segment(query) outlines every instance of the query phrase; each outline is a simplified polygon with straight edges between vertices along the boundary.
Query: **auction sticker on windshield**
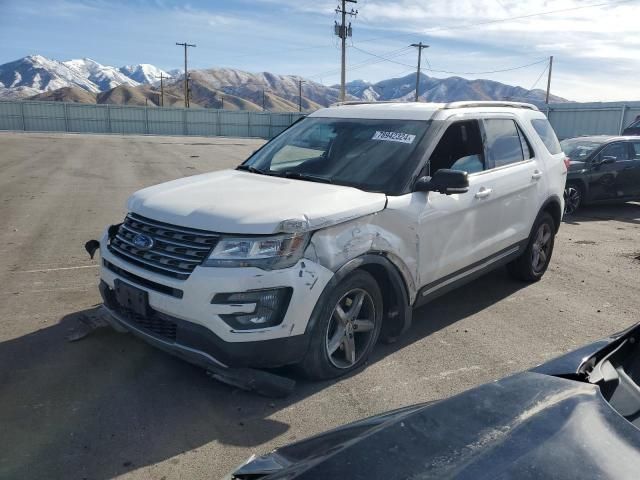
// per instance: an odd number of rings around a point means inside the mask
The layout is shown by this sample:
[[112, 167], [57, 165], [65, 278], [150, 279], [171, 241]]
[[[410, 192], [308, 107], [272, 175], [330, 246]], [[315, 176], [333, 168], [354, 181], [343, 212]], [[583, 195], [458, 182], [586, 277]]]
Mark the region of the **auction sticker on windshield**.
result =
[[372, 140], [392, 141], [396, 142], [407, 143], [409, 144], [413, 142], [416, 136], [416, 135], [409, 134], [400, 132], [394, 132], [376, 131], [372, 138]]

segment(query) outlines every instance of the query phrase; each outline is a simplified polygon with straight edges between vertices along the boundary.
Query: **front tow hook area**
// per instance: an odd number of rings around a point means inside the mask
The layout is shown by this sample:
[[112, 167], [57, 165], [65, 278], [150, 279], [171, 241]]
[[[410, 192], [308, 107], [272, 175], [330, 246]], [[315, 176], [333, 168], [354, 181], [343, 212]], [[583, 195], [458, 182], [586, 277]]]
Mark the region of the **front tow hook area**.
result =
[[247, 391], [252, 391], [261, 395], [272, 398], [282, 398], [291, 394], [295, 388], [296, 382], [291, 379], [260, 370], [245, 368], [237, 368], [219, 369], [207, 369], [207, 374], [211, 377], [221, 382], [241, 389]]

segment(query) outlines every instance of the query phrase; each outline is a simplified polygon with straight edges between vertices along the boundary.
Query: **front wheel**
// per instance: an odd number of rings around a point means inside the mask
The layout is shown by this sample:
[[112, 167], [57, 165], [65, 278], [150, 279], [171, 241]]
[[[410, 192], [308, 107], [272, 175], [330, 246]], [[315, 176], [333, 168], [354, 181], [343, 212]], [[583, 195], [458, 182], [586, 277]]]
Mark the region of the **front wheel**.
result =
[[335, 378], [357, 369], [365, 362], [377, 341], [381, 329], [383, 304], [380, 289], [375, 279], [366, 271], [355, 271], [339, 283], [329, 295], [312, 333], [309, 349], [301, 365], [303, 371], [309, 378], [320, 379]]
[[534, 282], [540, 280], [545, 273], [551, 259], [554, 245], [555, 235], [555, 223], [551, 215], [545, 212], [537, 220], [533, 228], [526, 248], [522, 255], [515, 260], [508, 264], [509, 273], [515, 278], [527, 282]]

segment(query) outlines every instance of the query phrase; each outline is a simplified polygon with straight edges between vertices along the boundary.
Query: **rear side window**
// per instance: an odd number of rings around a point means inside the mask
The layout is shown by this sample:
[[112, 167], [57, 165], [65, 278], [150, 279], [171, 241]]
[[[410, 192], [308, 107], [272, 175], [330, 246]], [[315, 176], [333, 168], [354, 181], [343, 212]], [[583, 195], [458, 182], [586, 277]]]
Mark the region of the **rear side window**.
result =
[[[484, 119], [485, 137], [485, 143], [487, 154], [487, 162], [490, 168], [496, 168], [514, 163], [524, 161], [523, 144], [516, 125], [514, 121], [510, 119]], [[527, 154], [529, 153], [527, 148]]]
[[550, 154], [557, 154], [562, 152], [561, 146], [553, 129], [547, 119], [532, 119], [531, 122], [533, 127], [540, 137]]
[[640, 160], [640, 142], [632, 142], [632, 150], [633, 158], [636, 160]]

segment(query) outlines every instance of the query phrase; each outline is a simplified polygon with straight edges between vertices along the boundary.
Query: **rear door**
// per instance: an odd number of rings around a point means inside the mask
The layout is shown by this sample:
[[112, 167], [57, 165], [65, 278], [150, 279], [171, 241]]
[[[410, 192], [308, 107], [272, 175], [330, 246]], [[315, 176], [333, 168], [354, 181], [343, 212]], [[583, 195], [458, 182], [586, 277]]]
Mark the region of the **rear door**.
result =
[[629, 190], [630, 194], [635, 198], [640, 198], [640, 140], [635, 141], [631, 141], [630, 144], [631, 149], [630, 152], [632, 160], [631, 169], [626, 173], [628, 174]]
[[491, 219], [485, 219], [493, 224], [494, 232], [487, 238], [497, 251], [512, 246], [528, 237], [530, 229], [539, 207], [539, 199], [544, 194], [546, 181], [542, 161], [537, 158], [529, 140], [515, 118], [486, 118], [483, 122], [485, 154], [487, 159], [487, 171], [479, 179], [485, 189], [491, 189], [490, 194], [486, 198], [492, 205], [487, 213], [491, 215]]

